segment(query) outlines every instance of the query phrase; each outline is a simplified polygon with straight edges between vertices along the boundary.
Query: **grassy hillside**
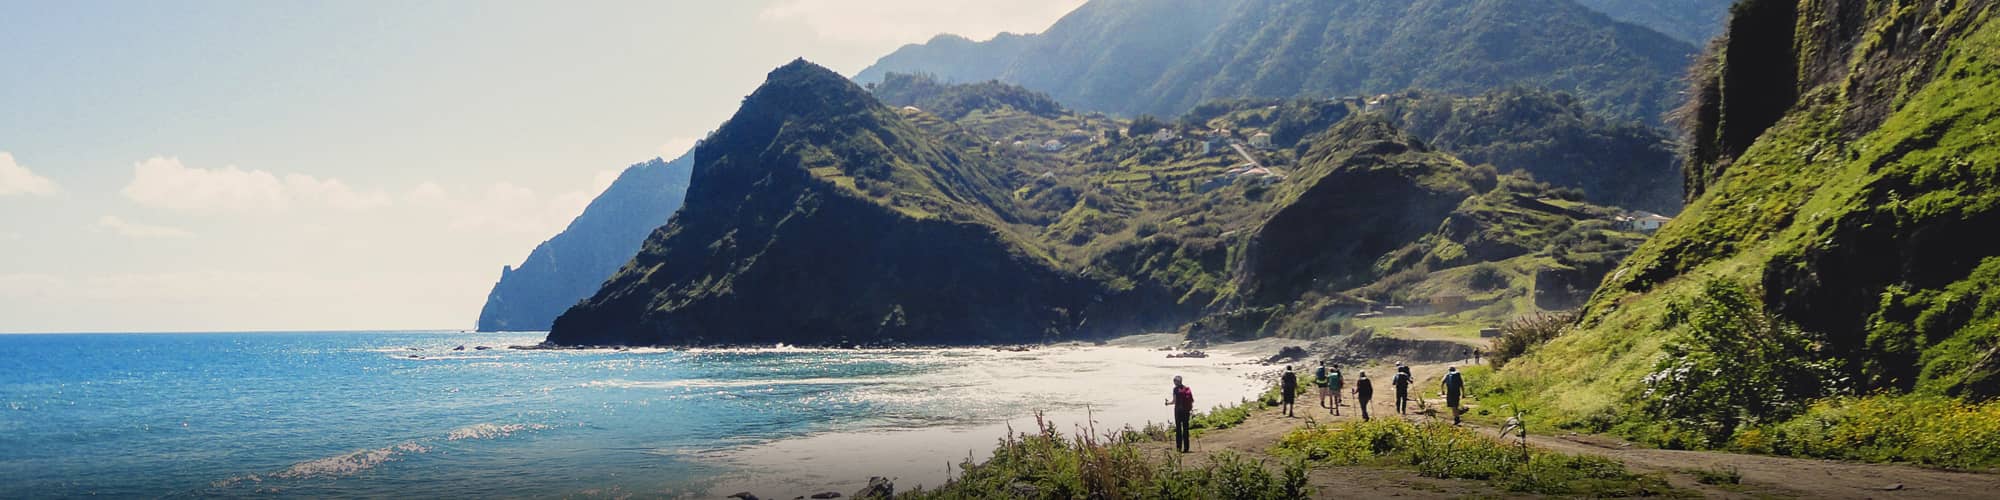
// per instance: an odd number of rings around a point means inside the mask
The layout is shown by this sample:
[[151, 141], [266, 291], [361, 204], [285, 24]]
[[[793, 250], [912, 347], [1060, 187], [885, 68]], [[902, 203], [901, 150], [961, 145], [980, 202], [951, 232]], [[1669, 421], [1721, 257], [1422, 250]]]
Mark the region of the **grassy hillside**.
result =
[[[2000, 65], [2000, 34], [1991, 2], [1747, 2], [1738, 4], [1736, 18], [1706, 61], [1689, 119], [1698, 163], [1691, 167], [1690, 187], [1701, 193], [1678, 218], [1610, 275], [1576, 328], [1501, 371], [1489, 388], [1495, 398], [1539, 408], [1539, 417], [1552, 423], [1623, 432], [1664, 444], [1834, 455], [1874, 447], [1918, 451], [1913, 441], [1881, 433], [1889, 415], [1931, 408], [1891, 394], [1986, 400], [2000, 390], [2000, 255], [1973, 236], [2000, 228], [2000, 141]], [[1990, 443], [1983, 449], [1853, 457], [1915, 460], [1958, 466], [1995, 464], [2000, 427], [1989, 422], [1921, 438]], [[1729, 89], [1732, 79], [1773, 76], [1772, 68], [1792, 68], [1778, 84]], [[1842, 408], [1877, 408], [1879, 419], [1841, 419]], [[1857, 404], [1818, 398], [1878, 394]], [[1787, 101], [1792, 109], [1773, 120], [1760, 119]], [[1798, 50], [1770, 51], [1773, 37]], [[1975, 407], [1934, 415], [1948, 420]], [[1773, 56], [1791, 57], [1793, 64], [1771, 64]]]

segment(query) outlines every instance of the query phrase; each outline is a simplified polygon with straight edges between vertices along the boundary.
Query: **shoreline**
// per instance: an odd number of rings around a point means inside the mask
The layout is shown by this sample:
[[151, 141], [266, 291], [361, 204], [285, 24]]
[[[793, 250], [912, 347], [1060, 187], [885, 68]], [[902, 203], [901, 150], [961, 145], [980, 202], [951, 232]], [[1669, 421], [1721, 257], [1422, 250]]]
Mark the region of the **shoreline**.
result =
[[[712, 498], [746, 491], [764, 498], [787, 498], [829, 491], [845, 495], [865, 487], [871, 477], [891, 478], [899, 492], [922, 486], [932, 489], [959, 475], [958, 465], [968, 459], [983, 463], [1003, 437], [1034, 430], [1041, 420], [1067, 432], [1090, 431], [1100, 434], [1170, 421], [1172, 415], [1162, 405], [1173, 374], [1185, 374], [1197, 392], [1198, 408], [1212, 408], [1255, 398], [1267, 389], [1271, 367], [1261, 363], [1283, 345], [1300, 345], [1299, 341], [1271, 340], [1210, 345], [1208, 358], [1167, 358], [1164, 348], [1179, 345], [1177, 334], [1146, 334], [1109, 339], [1102, 345], [1054, 345], [1026, 352], [1004, 351], [1000, 353], [1023, 358], [1011, 365], [1012, 376], [1064, 398], [1010, 408], [1007, 415], [981, 418], [975, 423], [828, 431], [719, 452], [735, 472], [716, 479], [703, 493]], [[1037, 364], [1088, 363], [1104, 364], [1063, 372], [1036, 372]]]

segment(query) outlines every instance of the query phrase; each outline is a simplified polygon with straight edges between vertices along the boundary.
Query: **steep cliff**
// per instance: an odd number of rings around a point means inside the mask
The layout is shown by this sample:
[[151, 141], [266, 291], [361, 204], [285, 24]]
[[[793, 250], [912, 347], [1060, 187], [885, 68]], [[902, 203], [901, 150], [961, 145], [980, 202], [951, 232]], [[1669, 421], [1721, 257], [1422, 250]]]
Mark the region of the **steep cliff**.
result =
[[[1598, 426], [1649, 424], [1696, 432], [1710, 445], [1721, 445], [1737, 430], [1793, 416], [1808, 399], [1825, 395], [1911, 392], [1982, 399], [2000, 394], [2000, 253], [1978, 241], [2000, 224], [2000, 67], [2000, 30], [1991, 1], [1747, 0], [1736, 4], [1730, 25], [1695, 72], [1697, 88], [1684, 116], [1691, 142], [1687, 182], [1692, 201], [1685, 211], [1608, 277], [1587, 308], [1579, 327], [1501, 372], [1501, 390], [1540, 407], [1554, 422]], [[1729, 387], [1732, 380], [1759, 380], [1763, 373], [1782, 373], [1751, 405], [1721, 414], [1688, 415], [1680, 395]], [[1753, 373], [1705, 373], [1708, 362], [1751, 347]], [[1742, 324], [1751, 337], [1719, 335], [1718, 325]], [[1786, 372], [1769, 372], [1767, 366], [1812, 368]]]
[[1009, 209], [994, 202], [1009, 195], [1005, 169], [969, 146], [977, 142], [930, 136], [848, 81], [820, 67], [799, 61], [774, 70], [735, 115], [699, 146], [687, 203], [601, 291], [559, 317], [548, 340], [567, 345], [649, 345], [789, 343], [815, 344], [913, 342], [946, 344], [1032, 341], [1071, 335], [1094, 287], [1056, 268], [1045, 253], [1008, 230]]
[[574, 220], [560, 233], [538, 245], [518, 267], [505, 267], [481, 311], [477, 325], [479, 331], [547, 331], [560, 313], [590, 295], [638, 250], [645, 237], [662, 224], [679, 208], [687, 188], [693, 156], [692, 151], [670, 162], [657, 159], [630, 166]]

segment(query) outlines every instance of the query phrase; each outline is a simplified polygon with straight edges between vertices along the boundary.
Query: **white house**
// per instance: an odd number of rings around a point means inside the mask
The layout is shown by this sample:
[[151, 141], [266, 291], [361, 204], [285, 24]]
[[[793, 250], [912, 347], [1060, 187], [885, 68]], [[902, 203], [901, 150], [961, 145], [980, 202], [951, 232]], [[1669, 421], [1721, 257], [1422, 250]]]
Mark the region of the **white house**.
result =
[[1630, 229], [1643, 232], [1653, 232], [1658, 230], [1666, 223], [1672, 220], [1671, 218], [1654, 213], [1642, 211], [1638, 211], [1631, 214], [1627, 219]]
[[1054, 152], [1062, 150], [1065, 146], [1062, 141], [1055, 139], [1050, 139], [1042, 143], [1041, 148], [1043, 151]]
[[1272, 147], [1272, 142], [1271, 135], [1266, 132], [1258, 132], [1258, 133], [1250, 137], [1249, 143], [1254, 147], [1263, 148], [1268, 148]]
[[1174, 130], [1167, 128], [1163, 128], [1158, 130], [1151, 135], [1151, 140], [1156, 143], [1160, 143], [1170, 141], [1175, 139], [1179, 136]]

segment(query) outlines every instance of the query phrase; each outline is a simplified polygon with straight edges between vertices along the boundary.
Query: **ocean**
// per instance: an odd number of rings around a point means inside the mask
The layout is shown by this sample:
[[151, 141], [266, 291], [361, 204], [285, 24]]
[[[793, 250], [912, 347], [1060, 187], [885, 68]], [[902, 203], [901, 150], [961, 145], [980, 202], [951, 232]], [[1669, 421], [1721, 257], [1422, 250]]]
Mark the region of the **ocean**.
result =
[[506, 346], [536, 344], [543, 335], [442, 332], [255, 333], [0, 335], [0, 497], [714, 497], [742, 491], [783, 498], [820, 491], [852, 492], [874, 475], [895, 478], [898, 489], [943, 482], [957, 461], [982, 457], [1009, 428], [1031, 431], [1038, 413], [1066, 430], [1109, 430], [1168, 418], [1163, 402], [1173, 374], [1187, 377], [1202, 407], [1247, 398], [1264, 385], [1251, 377], [1253, 350], [1217, 349], [1206, 359], [1168, 359], [1154, 347], [1172, 341], [1164, 335], [1122, 339], [1105, 346], [1051, 346], [1025, 352], [973, 349], [847, 350], [785, 348], [755, 349], [509, 350]]

